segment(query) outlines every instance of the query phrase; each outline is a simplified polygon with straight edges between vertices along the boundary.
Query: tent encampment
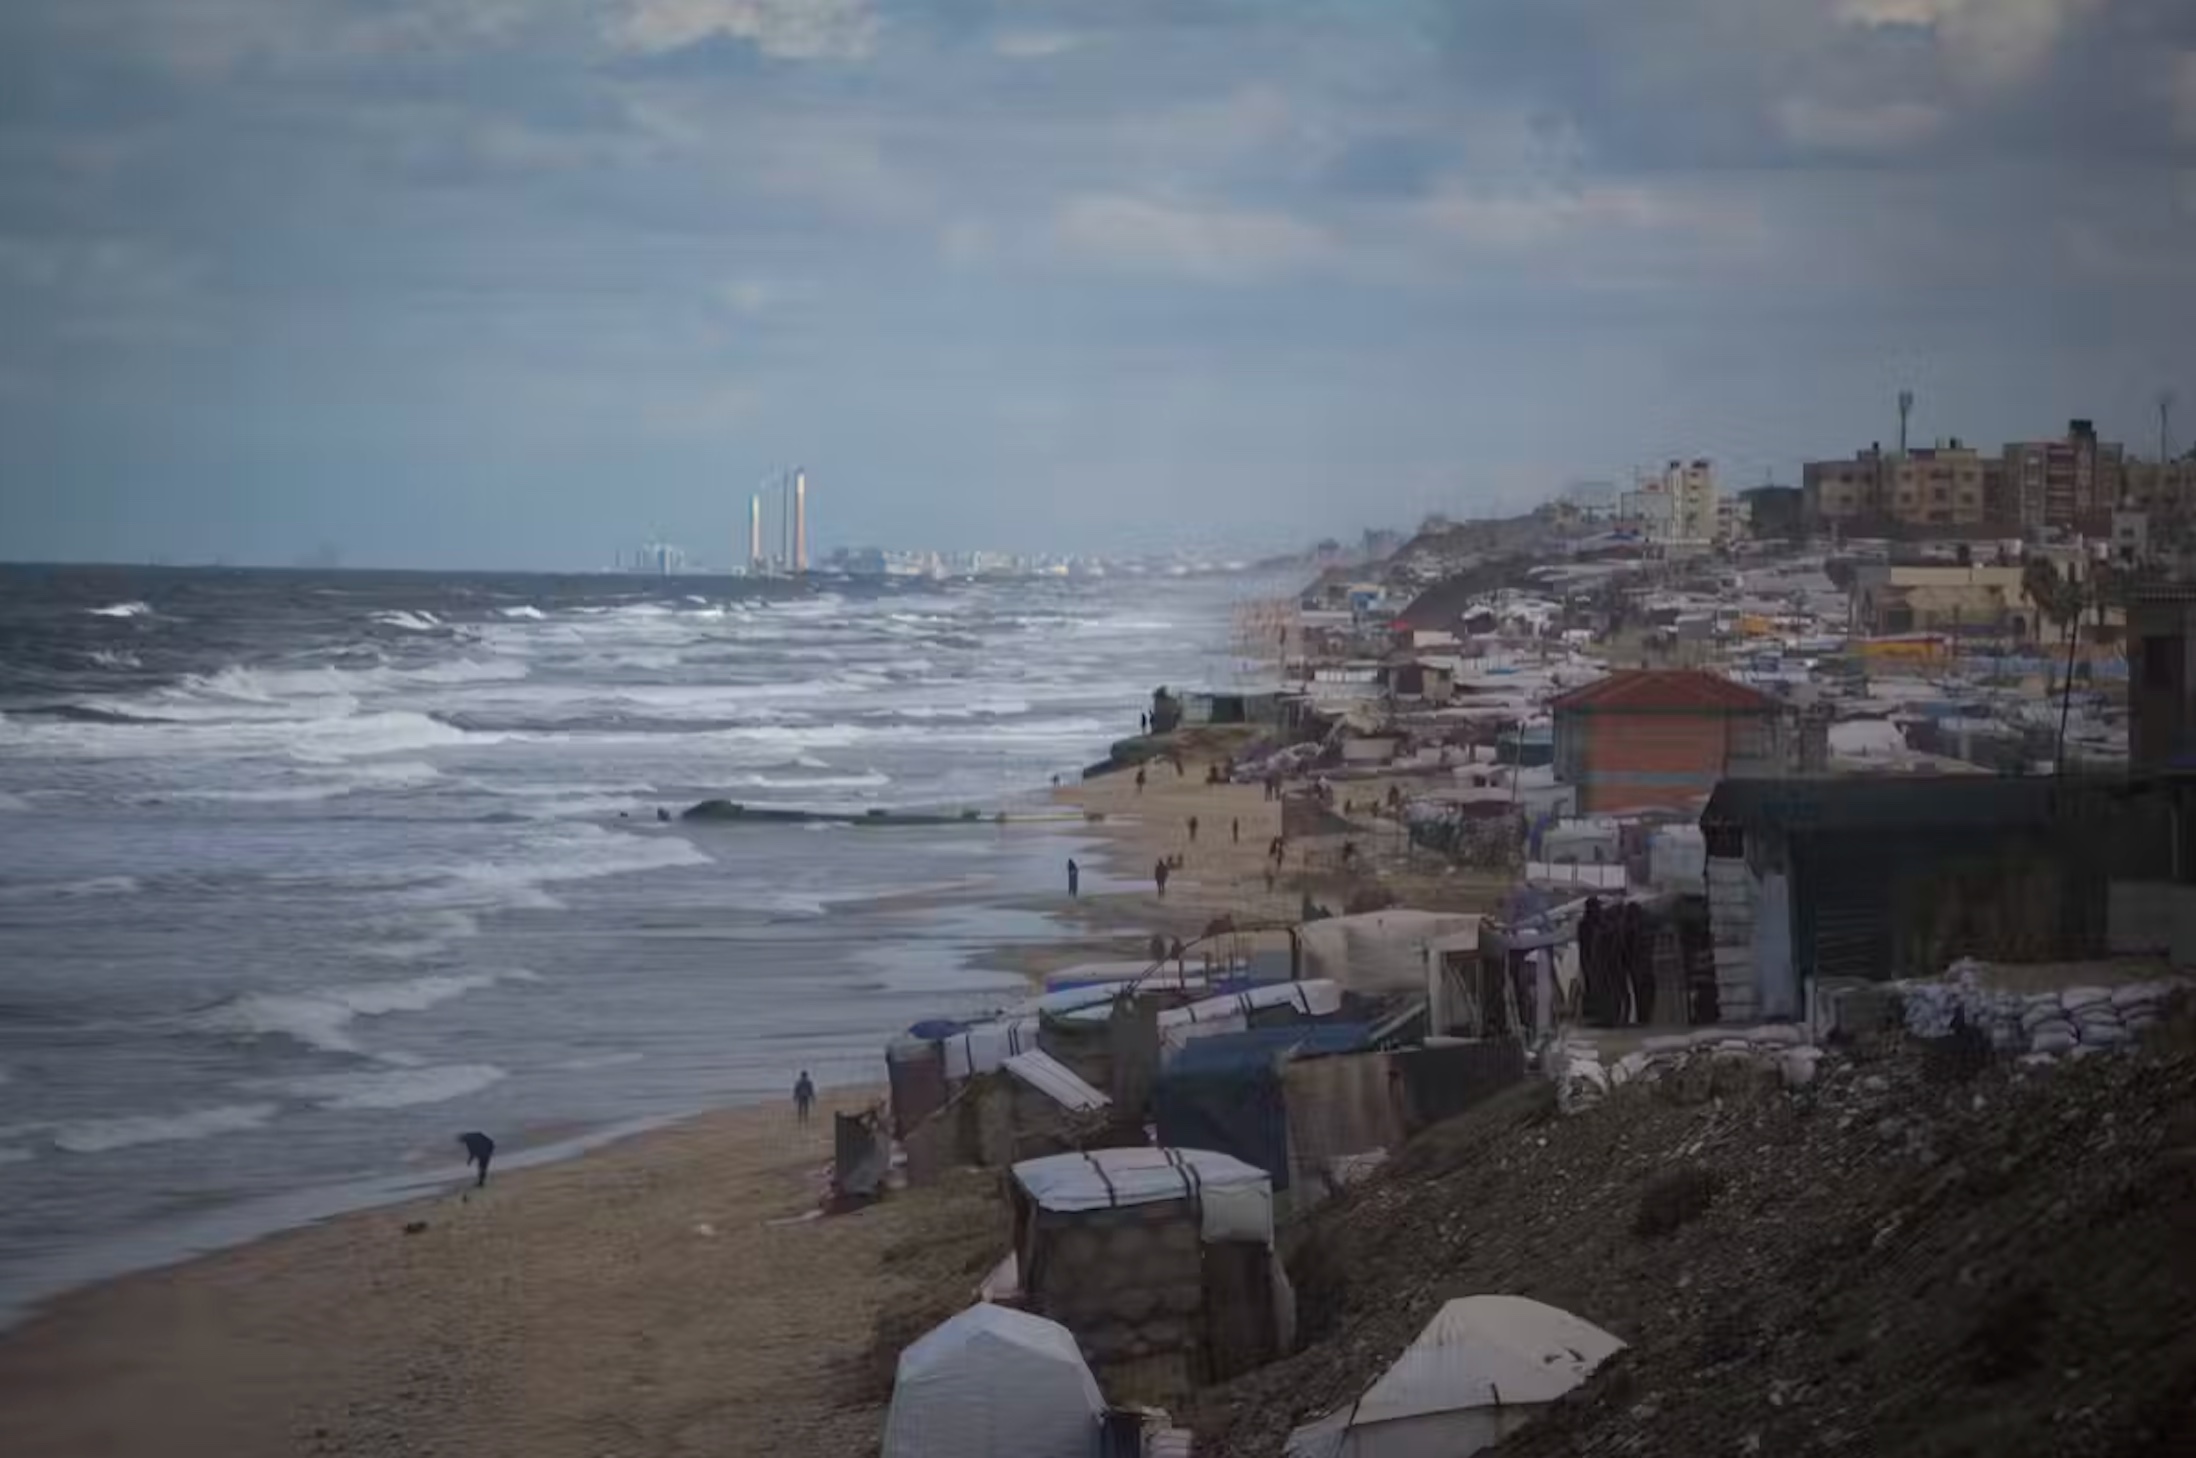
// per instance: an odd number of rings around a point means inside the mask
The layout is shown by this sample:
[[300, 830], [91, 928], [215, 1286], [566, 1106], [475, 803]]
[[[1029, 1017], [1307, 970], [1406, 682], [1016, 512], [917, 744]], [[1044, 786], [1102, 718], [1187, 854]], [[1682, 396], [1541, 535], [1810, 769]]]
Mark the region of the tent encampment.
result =
[[1308, 977], [1329, 979], [1354, 992], [1369, 994], [1422, 992], [1426, 986], [1427, 947], [1438, 939], [1475, 930], [1478, 920], [1475, 916], [1408, 909], [1391, 909], [1308, 922], [1300, 930], [1304, 974]]
[[1247, 1031], [1259, 1021], [1259, 1014], [1290, 1016], [1308, 1020], [1328, 1018], [1342, 1010], [1342, 989], [1330, 980], [1272, 983], [1225, 996], [1209, 998], [1157, 1014], [1158, 1031], [1163, 1049], [1174, 1052], [1196, 1038]]
[[1491, 1446], [1536, 1416], [1543, 1407], [1578, 1386], [1625, 1344], [1609, 1333], [1565, 1311], [1520, 1296], [1484, 1295], [1451, 1300], [1359, 1400], [1291, 1433], [1285, 1458], [1461, 1458]]
[[1006, 1307], [984, 1303], [964, 1309], [907, 1347], [900, 1356], [882, 1444], [882, 1458], [1088, 1458], [1095, 1450], [1105, 1402], [1071, 1332], [1053, 1321]]

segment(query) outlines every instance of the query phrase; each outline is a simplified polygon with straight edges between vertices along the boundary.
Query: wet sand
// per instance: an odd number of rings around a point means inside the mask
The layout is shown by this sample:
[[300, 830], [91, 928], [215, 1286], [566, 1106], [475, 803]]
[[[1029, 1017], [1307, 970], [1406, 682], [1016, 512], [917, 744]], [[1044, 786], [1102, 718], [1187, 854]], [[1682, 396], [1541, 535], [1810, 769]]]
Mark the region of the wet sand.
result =
[[[458, 1186], [431, 1200], [346, 1216], [172, 1268], [123, 1278], [64, 1298], [0, 1341], [0, 1447], [14, 1458], [113, 1455], [531, 1455], [537, 1458], [600, 1458], [613, 1454], [856, 1454], [875, 1444], [882, 1410], [851, 1395], [846, 1372], [866, 1346], [878, 1308], [894, 1295], [893, 1252], [994, 1213], [974, 1182], [908, 1195], [851, 1215], [809, 1221], [829, 1158], [829, 1117], [801, 1129], [783, 1107], [718, 1112], [572, 1160], [495, 1177], [484, 1192]], [[865, 1104], [873, 1092], [825, 1094], [824, 1109]]]

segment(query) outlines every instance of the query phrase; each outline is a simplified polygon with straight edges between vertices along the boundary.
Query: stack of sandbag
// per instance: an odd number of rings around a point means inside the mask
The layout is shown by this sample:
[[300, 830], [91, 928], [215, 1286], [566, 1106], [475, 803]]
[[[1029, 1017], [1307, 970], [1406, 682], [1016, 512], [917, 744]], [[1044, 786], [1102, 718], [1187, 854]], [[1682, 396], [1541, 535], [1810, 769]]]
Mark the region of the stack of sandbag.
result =
[[1730, 1076], [1736, 1072], [1743, 1084], [1758, 1075], [1771, 1075], [1787, 1089], [1812, 1085], [1824, 1050], [1808, 1043], [1802, 1030], [1790, 1024], [1767, 1024], [1748, 1028], [1707, 1028], [1688, 1033], [1649, 1036], [1637, 1050], [1605, 1065], [1596, 1045], [1575, 1033], [1567, 1035], [1550, 1053], [1549, 1070], [1558, 1082], [1559, 1109], [1570, 1114], [1593, 1106], [1613, 1090], [1633, 1084], [1649, 1085], [1673, 1078], [1691, 1078], [1707, 1092], [1732, 1085]]
[[2158, 1021], [2170, 997], [2190, 984], [2185, 976], [2112, 987], [2086, 986], [2023, 995], [1986, 989], [1979, 985], [1980, 964], [1964, 960], [1950, 969], [1946, 980], [1897, 983], [1904, 1000], [1904, 1023], [1908, 1032], [1924, 1039], [1949, 1034], [1955, 1009], [1964, 1015], [1969, 1025], [1986, 1031], [1995, 1050], [2026, 1053], [2029, 1062], [2040, 1062], [2063, 1056], [2084, 1056], [2129, 1046]]
[[1951, 965], [1943, 979], [1903, 982], [1898, 985], [1904, 997], [1904, 1024], [1909, 1035], [1928, 1040], [1951, 1035], [1956, 1015], [1970, 1027], [1986, 1034], [1993, 1049], [2010, 1053], [2027, 1046], [2022, 1024], [2027, 1001], [2018, 995], [1985, 988], [1980, 981], [1988, 966], [1972, 958], [1963, 958]]

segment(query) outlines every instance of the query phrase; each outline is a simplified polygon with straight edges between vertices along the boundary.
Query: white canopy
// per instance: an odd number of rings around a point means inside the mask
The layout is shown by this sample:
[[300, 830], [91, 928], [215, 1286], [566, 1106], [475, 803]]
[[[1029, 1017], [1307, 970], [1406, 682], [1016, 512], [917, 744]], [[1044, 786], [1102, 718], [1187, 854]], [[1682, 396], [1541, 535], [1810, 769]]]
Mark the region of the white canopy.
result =
[[1607, 1332], [1564, 1311], [1527, 1298], [1487, 1294], [1450, 1301], [1354, 1407], [1341, 1409], [1291, 1434], [1286, 1458], [1458, 1458], [1490, 1446], [1532, 1418], [1540, 1407], [1578, 1386], [1625, 1344]]
[[1074, 1212], [1192, 1198], [1199, 1204], [1201, 1233], [1205, 1240], [1258, 1240], [1271, 1244], [1273, 1233], [1271, 1182], [1266, 1172], [1220, 1152], [1186, 1149], [1127, 1147], [1054, 1155], [1017, 1163], [1013, 1168], [1014, 1181], [1044, 1210]]
[[1004, 1066], [1006, 1073], [1044, 1093], [1065, 1108], [1082, 1112], [1103, 1107], [1111, 1102], [1108, 1095], [1092, 1086], [1064, 1064], [1039, 1049], [1018, 1054], [1005, 1060]]
[[1176, 1051], [1194, 1038], [1247, 1030], [1250, 1025], [1250, 1013], [1256, 1009], [1292, 1006], [1311, 1017], [1327, 1016], [1341, 1010], [1342, 990], [1335, 982], [1323, 980], [1266, 984], [1238, 993], [1204, 1000], [1158, 1013], [1156, 1023], [1163, 1047]]
[[942, 1045], [946, 1077], [950, 1079], [965, 1079], [975, 1074], [997, 1071], [1014, 1055], [1037, 1048], [1040, 1020], [1035, 1017], [1022, 1017], [977, 1024], [943, 1041]]
[[1425, 984], [1427, 946], [1437, 939], [1473, 929], [1478, 922], [1474, 916], [1406, 909], [1393, 909], [1359, 915], [1324, 919], [1303, 924], [1299, 932], [1305, 970], [1354, 991], [1372, 993], [1421, 991]]
[[1054, 1322], [1011, 1308], [985, 1303], [966, 1308], [902, 1351], [883, 1438], [882, 1458], [1086, 1458], [1094, 1451], [1105, 1402], [1070, 1331]]

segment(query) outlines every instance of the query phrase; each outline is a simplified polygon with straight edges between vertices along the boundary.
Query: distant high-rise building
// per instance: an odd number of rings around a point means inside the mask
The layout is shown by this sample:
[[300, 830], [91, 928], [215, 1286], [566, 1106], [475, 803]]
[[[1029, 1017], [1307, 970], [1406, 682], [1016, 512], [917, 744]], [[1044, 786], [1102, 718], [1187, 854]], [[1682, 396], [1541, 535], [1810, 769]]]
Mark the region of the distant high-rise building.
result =
[[795, 572], [805, 572], [809, 569], [805, 471], [796, 470], [794, 481], [794, 538], [792, 567]]
[[1895, 524], [1910, 526], [1979, 526], [1991, 520], [1988, 464], [1977, 451], [1956, 438], [1938, 445], [1887, 454], [1876, 444], [1848, 459], [1810, 462], [1803, 466], [1804, 493], [1808, 515], [1820, 524], [1857, 528]]
[[751, 573], [760, 574], [766, 566], [763, 539], [763, 501], [760, 493], [755, 493], [750, 500], [748, 564]]

